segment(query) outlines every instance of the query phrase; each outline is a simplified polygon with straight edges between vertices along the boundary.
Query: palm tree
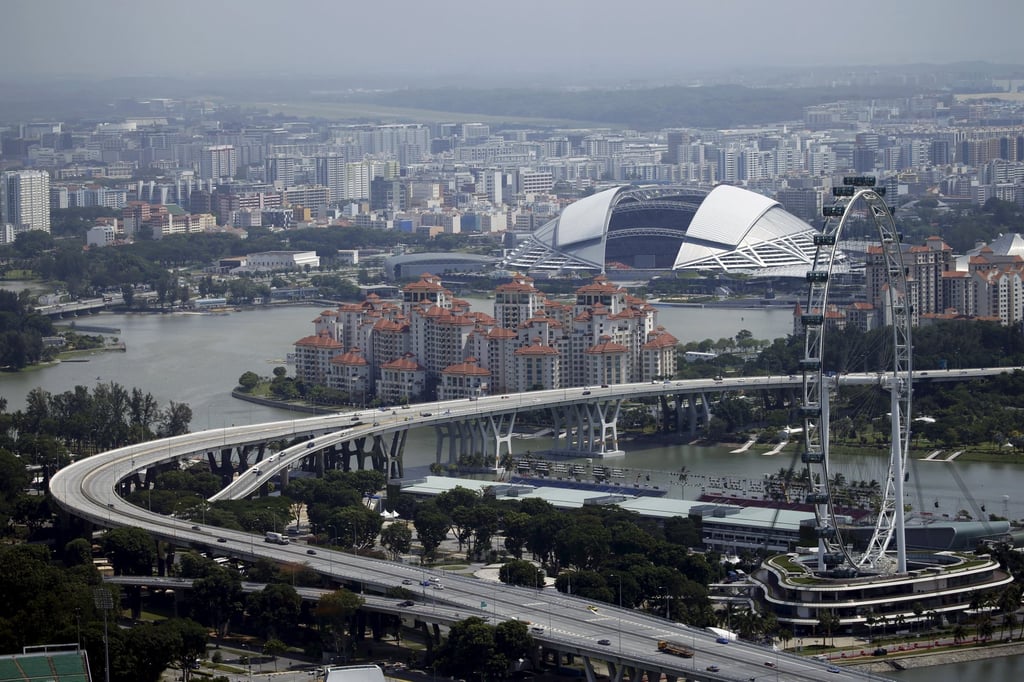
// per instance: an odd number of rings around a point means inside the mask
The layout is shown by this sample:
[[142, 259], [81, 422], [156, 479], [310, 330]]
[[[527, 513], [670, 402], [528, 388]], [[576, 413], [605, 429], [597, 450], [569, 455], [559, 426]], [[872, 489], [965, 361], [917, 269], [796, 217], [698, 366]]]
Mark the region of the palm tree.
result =
[[1010, 612], [1005, 615], [1003, 621], [1004, 625], [1008, 630], [1009, 639], [1013, 639], [1018, 620], [1015, 612]]
[[966, 638], [967, 634], [967, 629], [962, 623], [957, 623], [954, 627], [952, 631], [953, 638], [954, 644], [959, 644]]
[[991, 617], [986, 613], [980, 621], [978, 625], [977, 631], [979, 639], [983, 642], [987, 642], [993, 635], [995, 627]]
[[915, 624], [918, 629], [920, 629], [920, 618], [924, 611], [924, 608], [921, 602], [915, 601], [912, 605], [912, 609], [915, 616]]
[[822, 647], [826, 646], [826, 642], [827, 638], [833, 636], [833, 628], [839, 624], [839, 618], [831, 611], [821, 611], [819, 614], [818, 621], [823, 630]]

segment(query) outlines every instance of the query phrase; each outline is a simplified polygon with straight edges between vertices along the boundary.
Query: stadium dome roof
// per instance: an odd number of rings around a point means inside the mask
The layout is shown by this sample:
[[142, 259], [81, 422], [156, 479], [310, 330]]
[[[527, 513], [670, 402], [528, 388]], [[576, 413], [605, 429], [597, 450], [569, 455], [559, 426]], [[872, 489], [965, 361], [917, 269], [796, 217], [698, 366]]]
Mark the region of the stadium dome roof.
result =
[[604, 271], [606, 267], [653, 270], [707, 270], [758, 275], [803, 276], [814, 257], [813, 227], [784, 210], [778, 202], [759, 194], [734, 186], [720, 185], [711, 190], [688, 187], [617, 187], [598, 192], [566, 207], [559, 217], [538, 228], [504, 262], [505, 268], [556, 271]]

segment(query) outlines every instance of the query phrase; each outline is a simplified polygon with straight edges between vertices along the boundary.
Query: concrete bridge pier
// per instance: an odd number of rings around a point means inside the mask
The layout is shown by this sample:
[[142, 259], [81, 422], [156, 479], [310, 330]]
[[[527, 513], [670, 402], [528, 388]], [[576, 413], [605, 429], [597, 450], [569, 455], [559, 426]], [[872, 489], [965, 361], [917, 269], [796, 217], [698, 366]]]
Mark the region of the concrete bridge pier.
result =
[[621, 409], [622, 400], [614, 400], [603, 402], [588, 403], [588, 421], [590, 425], [590, 433], [593, 434], [596, 427], [600, 429], [599, 441], [595, 442], [591, 437], [588, 450], [592, 452], [606, 452], [609, 445], [612, 451], [619, 449], [617, 427], [617, 422]]
[[707, 425], [710, 418], [710, 407], [707, 393], [700, 393], [687, 395], [687, 413], [689, 424], [689, 432], [691, 437], [696, 437], [698, 434], [698, 416], [703, 417], [703, 423]]
[[585, 679], [589, 682], [597, 682], [596, 677], [594, 670], [593, 664], [589, 656], [582, 656], [582, 662], [583, 660]]
[[[365, 461], [368, 453], [365, 448], [366, 442], [366, 437], [364, 436], [353, 439], [351, 443], [355, 445], [355, 452], [354, 452], [359, 470], [365, 470]], [[350, 466], [345, 469], [347, 470], [351, 470]]]
[[489, 426], [489, 434], [494, 447], [494, 467], [497, 471], [504, 454], [512, 455], [511, 439], [517, 412], [506, 415], [491, 415], [486, 418], [486, 423], [480, 426], [485, 432]]
[[404, 447], [408, 430], [404, 429], [388, 434], [375, 435], [374, 440], [374, 454], [373, 461], [375, 470], [385, 473], [389, 479], [402, 478], [404, 474], [404, 465], [403, 461]]
[[334, 465], [330, 468], [337, 468], [343, 471], [352, 471], [351, 458], [356, 453], [352, 452], [351, 441], [345, 441], [341, 443], [341, 449], [338, 455], [339, 461], [334, 463]]

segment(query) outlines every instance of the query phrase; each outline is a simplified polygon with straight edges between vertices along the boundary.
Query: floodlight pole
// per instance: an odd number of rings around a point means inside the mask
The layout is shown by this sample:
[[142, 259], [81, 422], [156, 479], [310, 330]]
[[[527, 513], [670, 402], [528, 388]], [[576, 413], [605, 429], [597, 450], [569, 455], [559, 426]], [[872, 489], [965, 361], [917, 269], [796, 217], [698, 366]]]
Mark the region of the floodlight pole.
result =
[[109, 644], [108, 629], [108, 620], [107, 613], [113, 606], [113, 602], [112, 597], [109, 591], [103, 588], [95, 588], [93, 593], [94, 597], [94, 603], [97, 609], [103, 611], [104, 635], [103, 639], [104, 643], [105, 665], [105, 682], [110, 682]]

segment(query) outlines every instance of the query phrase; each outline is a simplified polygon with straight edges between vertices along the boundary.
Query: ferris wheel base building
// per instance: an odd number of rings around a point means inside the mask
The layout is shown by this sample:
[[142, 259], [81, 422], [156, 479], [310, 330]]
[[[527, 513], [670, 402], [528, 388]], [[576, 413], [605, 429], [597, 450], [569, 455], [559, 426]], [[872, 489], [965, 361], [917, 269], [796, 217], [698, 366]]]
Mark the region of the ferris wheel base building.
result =
[[820, 572], [812, 569], [818, 558], [811, 555], [787, 554], [770, 557], [752, 577], [758, 589], [761, 609], [772, 614], [795, 633], [809, 634], [823, 622], [823, 617], [834, 617], [832, 633], [871, 634], [872, 626], [883, 623], [905, 627], [937, 620], [955, 622], [959, 616], [975, 606], [977, 594], [997, 590], [1012, 583], [1014, 579], [989, 556], [953, 552], [910, 552], [908, 556], [908, 571], [902, 574], [892, 573], [844, 575], [840, 571]]

